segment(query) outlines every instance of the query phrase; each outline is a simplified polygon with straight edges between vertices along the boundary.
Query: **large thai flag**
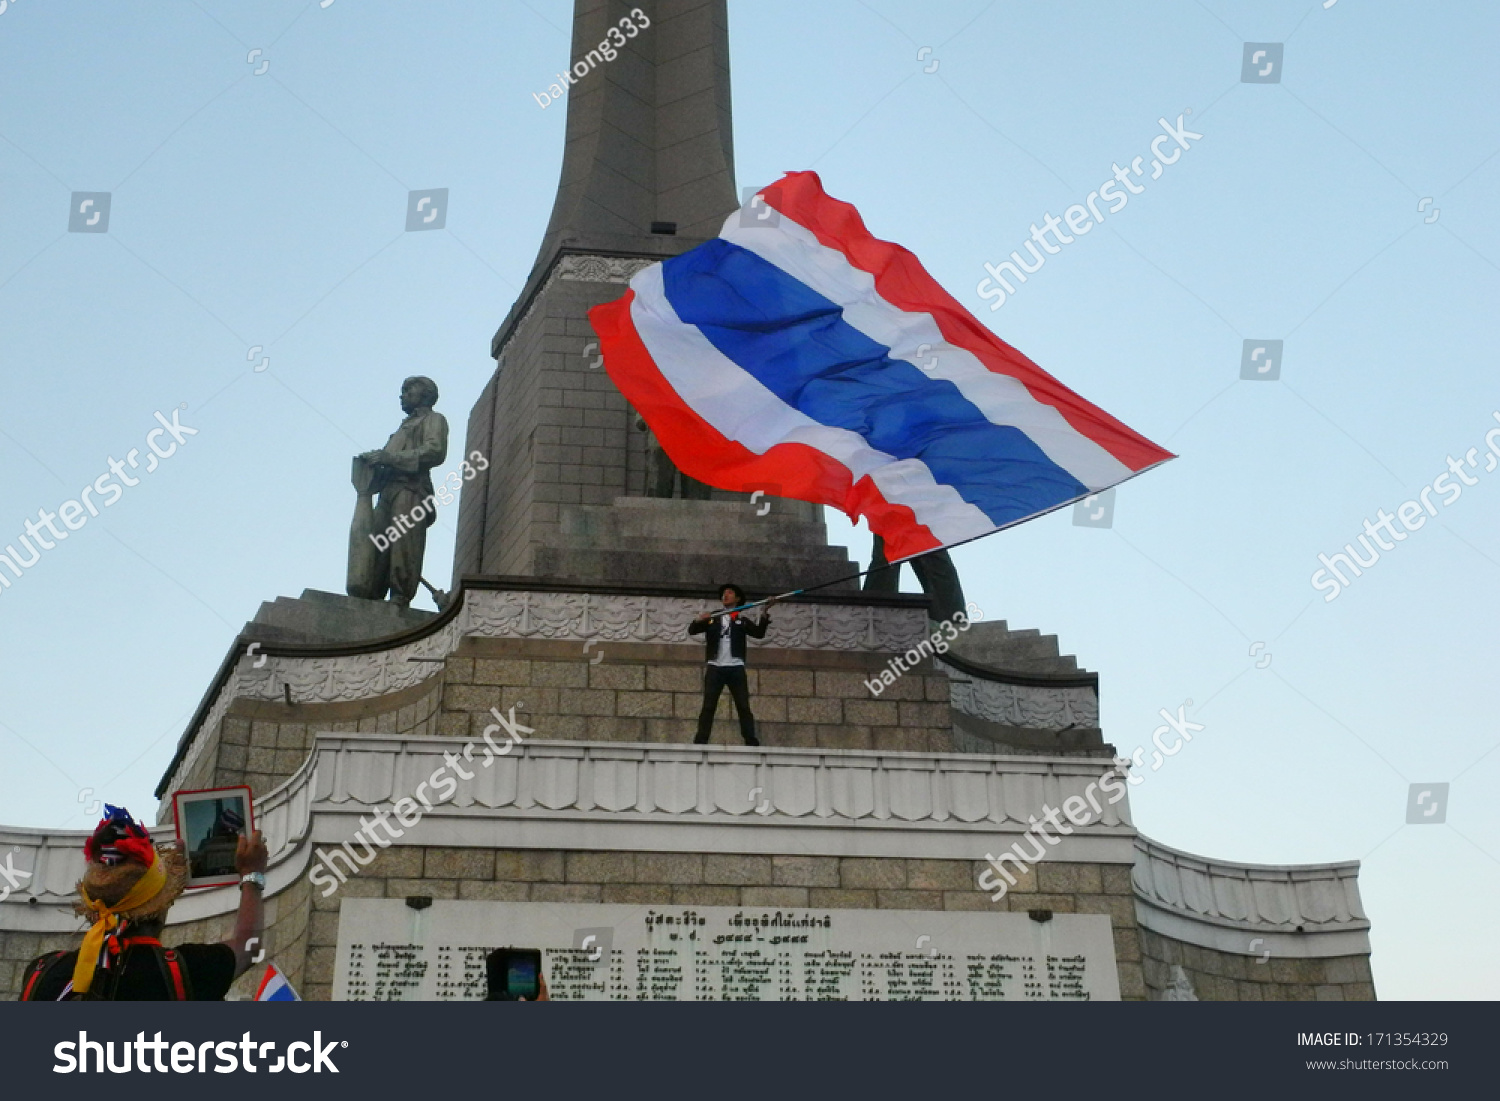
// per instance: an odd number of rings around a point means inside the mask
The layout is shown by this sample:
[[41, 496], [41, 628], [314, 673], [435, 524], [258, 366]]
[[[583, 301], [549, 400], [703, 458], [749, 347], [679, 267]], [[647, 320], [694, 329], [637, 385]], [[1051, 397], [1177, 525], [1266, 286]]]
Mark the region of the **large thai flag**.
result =
[[983, 326], [930, 276], [911, 252], [869, 234], [854, 206], [828, 197], [815, 173], [799, 171], [763, 189], [726, 221], [719, 237], [635, 275], [625, 296], [590, 311], [610, 377], [647, 422], [674, 463], [688, 475], [723, 489], [768, 493], [835, 506], [882, 536], [891, 562], [970, 540], [1047, 512], [1124, 481], [1174, 456], [1074, 393]]

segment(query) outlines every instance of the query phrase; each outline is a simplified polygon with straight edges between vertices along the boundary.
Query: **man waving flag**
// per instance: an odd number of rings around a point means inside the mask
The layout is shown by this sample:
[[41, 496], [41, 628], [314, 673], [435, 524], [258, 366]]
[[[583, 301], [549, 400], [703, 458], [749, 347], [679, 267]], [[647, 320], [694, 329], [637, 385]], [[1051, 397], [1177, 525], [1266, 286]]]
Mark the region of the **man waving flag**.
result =
[[718, 239], [636, 273], [625, 296], [590, 311], [611, 378], [652, 429], [670, 458], [688, 476], [731, 491], [770, 489], [782, 496], [835, 506], [882, 537], [891, 563], [971, 540], [1037, 516], [1129, 479], [1173, 456], [1073, 392], [985, 328], [929, 275], [911, 252], [870, 235], [854, 206], [828, 197], [815, 173], [799, 171], [763, 189], [727, 220]]

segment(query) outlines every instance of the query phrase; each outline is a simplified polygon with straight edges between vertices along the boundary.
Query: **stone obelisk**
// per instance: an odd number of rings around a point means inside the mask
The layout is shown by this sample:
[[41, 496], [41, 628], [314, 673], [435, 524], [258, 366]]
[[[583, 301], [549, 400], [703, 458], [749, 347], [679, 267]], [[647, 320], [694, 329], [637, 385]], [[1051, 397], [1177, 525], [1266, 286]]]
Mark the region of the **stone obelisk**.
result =
[[716, 491], [712, 500], [667, 500], [648, 496], [646, 435], [602, 366], [587, 311], [621, 295], [634, 272], [711, 239], [739, 204], [733, 166], [726, 0], [576, 0], [569, 63], [582, 60], [637, 10], [650, 20], [611, 60], [595, 60], [567, 91], [566, 141], [559, 188], [548, 227], [528, 282], [491, 341], [497, 369], [469, 415], [465, 453], [480, 450], [492, 461], [484, 475], [463, 489], [453, 580], [467, 574], [549, 577], [578, 581], [715, 583], [731, 576], [758, 590], [800, 587], [854, 573], [842, 548], [828, 548], [820, 508], [800, 502], [759, 500]]

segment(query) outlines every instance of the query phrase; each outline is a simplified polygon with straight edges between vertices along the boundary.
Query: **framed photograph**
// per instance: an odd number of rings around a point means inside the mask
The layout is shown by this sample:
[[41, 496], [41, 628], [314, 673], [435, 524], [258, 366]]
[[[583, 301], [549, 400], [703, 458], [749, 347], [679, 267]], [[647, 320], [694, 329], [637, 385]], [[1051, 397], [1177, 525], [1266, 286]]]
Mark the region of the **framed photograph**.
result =
[[240, 876], [234, 865], [238, 838], [254, 829], [251, 790], [247, 785], [216, 789], [177, 792], [174, 796], [174, 813], [177, 839], [181, 843], [188, 867], [186, 886], [190, 889], [238, 883]]

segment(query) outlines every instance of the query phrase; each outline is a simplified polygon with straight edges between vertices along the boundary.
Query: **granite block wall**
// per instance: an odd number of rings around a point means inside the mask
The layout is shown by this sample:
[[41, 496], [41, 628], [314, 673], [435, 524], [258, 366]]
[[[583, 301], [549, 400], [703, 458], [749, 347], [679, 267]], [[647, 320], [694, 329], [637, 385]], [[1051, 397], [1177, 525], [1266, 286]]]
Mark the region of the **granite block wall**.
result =
[[[692, 743], [702, 702], [703, 653], [699, 645], [607, 643], [586, 653], [579, 643], [469, 638], [447, 664], [437, 735], [476, 738], [494, 721], [489, 709], [510, 710], [542, 739]], [[762, 744], [774, 746], [954, 753], [948, 678], [930, 666], [906, 675], [875, 699], [865, 685], [883, 666], [884, 655], [823, 651], [754, 650], [748, 671], [751, 704]], [[740, 744], [738, 719], [727, 691], [720, 699], [712, 741], [721, 744]]]
[[1141, 928], [1141, 963], [1150, 1000], [1160, 1000], [1172, 982], [1174, 965], [1182, 967], [1200, 1001], [1376, 1001], [1369, 955], [1312, 958], [1263, 958], [1194, 946]]
[[[344, 703], [286, 705], [276, 701], [237, 699], [216, 727], [205, 727], [197, 736], [209, 742], [172, 789], [184, 791], [247, 784], [258, 799], [286, 781], [305, 762], [317, 731], [390, 733], [414, 736], [436, 735], [444, 680], [439, 674], [409, 688], [382, 696]], [[172, 822], [173, 807], [170, 795], [159, 806], [157, 823]]]

